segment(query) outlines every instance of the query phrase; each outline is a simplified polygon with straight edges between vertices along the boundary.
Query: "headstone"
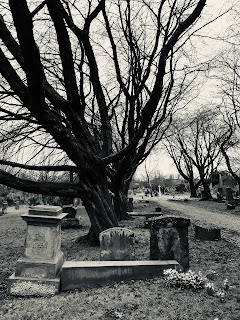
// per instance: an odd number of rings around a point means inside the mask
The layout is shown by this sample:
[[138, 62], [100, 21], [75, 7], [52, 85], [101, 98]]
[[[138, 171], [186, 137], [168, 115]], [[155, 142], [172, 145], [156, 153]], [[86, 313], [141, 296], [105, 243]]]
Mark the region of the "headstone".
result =
[[207, 241], [221, 240], [221, 233], [220, 229], [212, 228], [205, 228], [201, 226], [195, 225], [195, 238], [201, 240], [209, 240]]
[[6, 214], [7, 213], [7, 209], [8, 205], [7, 201], [3, 201], [2, 204], [2, 214]]
[[72, 228], [80, 228], [81, 226], [80, 220], [80, 216], [77, 215], [77, 208], [73, 206], [63, 206], [63, 213], [67, 213], [66, 217], [63, 219], [61, 225], [63, 229]]
[[135, 260], [135, 247], [134, 249], [135, 240], [133, 231], [128, 229], [119, 227], [114, 227], [116, 228], [111, 228], [101, 232], [99, 237], [100, 241], [100, 260], [107, 261], [128, 261]]
[[218, 203], [222, 203], [224, 197], [223, 188], [219, 187], [217, 193], [217, 199]]
[[227, 204], [229, 204], [233, 205], [234, 203], [232, 191], [232, 189], [228, 187], [227, 189], [226, 187], [226, 200]]
[[128, 210], [129, 212], [133, 212], [133, 198], [129, 198], [128, 201]]
[[15, 203], [15, 209], [18, 210], [19, 210], [19, 200], [16, 200]]
[[37, 205], [37, 206], [30, 208], [28, 214], [23, 214], [22, 217], [27, 223], [26, 239], [24, 246], [24, 255], [17, 262], [16, 271], [8, 280], [8, 294], [21, 296], [52, 295], [59, 292], [60, 282], [60, 273], [63, 262], [63, 254], [61, 250], [61, 221], [67, 214], [62, 212], [62, 208], [57, 206]]
[[189, 267], [189, 255], [188, 232], [188, 227], [190, 224], [190, 220], [188, 219], [172, 216], [162, 216], [164, 217], [159, 217], [151, 222], [150, 235], [150, 260], [170, 260], [175, 259], [182, 267], [185, 272]]

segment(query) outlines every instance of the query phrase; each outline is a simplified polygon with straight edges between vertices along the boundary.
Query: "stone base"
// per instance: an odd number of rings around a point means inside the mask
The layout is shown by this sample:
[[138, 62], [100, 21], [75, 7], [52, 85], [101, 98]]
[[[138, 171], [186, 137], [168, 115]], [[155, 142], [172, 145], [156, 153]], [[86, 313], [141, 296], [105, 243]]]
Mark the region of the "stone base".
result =
[[76, 218], [66, 218], [62, 220], [61, 227], [62, 229], [73, 228], [81, 228], [80, 219]]
[[60, 278], [48, 279], [41, 280], [36, 278], [31, 278], [19, 277], [15, 276], [15, 272], [13, 275], [9, 277], [8, 282], [7, 294], [15, 296], [51, 296], [59, 293], [60, 283]]
[[163, 270], [171, 268], [172, 269], [180, 270], [180, 266], [176, 260], [169, 260], [167, 261], [75, 261], [68, 261], [64, 262], [61, 274], [61, 291], [64, 291], [76, 289], [80, 289], [84, 287], [92, 286], [106, 283], [140, 279], [144, 279], [158, 277], [163, 275]]
[[46, 278], [54, 278], [57, 276], [61, 269], [63, 262], [63, 253], [61, 252], [60, 251], [59, 255], [52, 260], [37, 260], [26, 258], [25, 257], [21, 258], [17, 261], [16, 270], [16, 276], [18, 277], [43, 279]]

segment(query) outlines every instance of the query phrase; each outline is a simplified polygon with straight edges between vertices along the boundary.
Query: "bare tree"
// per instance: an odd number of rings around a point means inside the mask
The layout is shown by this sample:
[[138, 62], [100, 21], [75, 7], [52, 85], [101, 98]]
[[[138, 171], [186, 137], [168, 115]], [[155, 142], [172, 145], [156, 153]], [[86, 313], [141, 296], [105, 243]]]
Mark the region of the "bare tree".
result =
[[[215, 111], [203, 108], [191, 116], [188, 113], [188, 120], [181, 119], [174, 128], [174, 133], [172, 139], [167, 138], [168, 142], [166, 145], [168, 151], [181, 175], [189, 182], [193, 189], [193, 195], [195, 196], [194, 190], [201, 184], [204, 189], [206, 199], [211, 199], [212, 197], [209, 185], [212, 172], [216, 169], [221, 160], [220, 153], [220, 149], [218, 146], [218, 140], [222, 133], [222, 128], [218, 118], [218, 110]], [[199, 181], [195, 182], [194, 173], [194, 167], [196, 168], [199, 177]]]
[[[0, 57], [1, 89], [1, 143], [4, 155], [1, 161], [0, 183], [25, 191], [53, 195], [63, 195], [80, 197], [83, 201], [90, 218], [92, 227], [89, 234], [97, 238], [100, 232], [107, 228], [117, 225], [118, 219], [112, 205], [109, 189], [112, 190], [121, 204], [136, 167], [149, 153], [171, 121], [171, 113], [179, 97], [178, 83], [183, 83], [186, 75], [183, 68], [176, 77], [177, 63], [181, 65], [180, 52], [190, 36], [189, 29], [198, 20], [207, 0], [189, 1], [132, 2], [90, 1], [83, 2], [54, 0], [41, 1], [36, 8], [34, 2], [23, 0], [10, 0], [1, 3], [0, 34], [1, 42]], [[55, 171], [68, 171], [76, 173], [79, 178], [77, 183], [41, 182], [30, 179], [25, 179], [8, 171], [9, 167], [21, 168], [30, 172], [34, 170]], [[117, 214], [120, 219], [122, 211]]]

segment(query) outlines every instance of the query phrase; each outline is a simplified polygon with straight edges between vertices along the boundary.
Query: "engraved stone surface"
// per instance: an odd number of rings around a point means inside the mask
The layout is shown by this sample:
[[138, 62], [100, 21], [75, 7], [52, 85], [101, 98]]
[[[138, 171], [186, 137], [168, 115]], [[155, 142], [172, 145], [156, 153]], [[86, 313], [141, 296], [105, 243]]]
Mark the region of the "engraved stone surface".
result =
[[150, 260], [168, 260], [173, 259], [177, 260], [184, 270], [187, 270], [189, 267], [189, 255], [188, 232], [188, 227], [191, 220], [172, 216], [164, 216], [162, 217], [157, 217], [156, 221], [152, 221], [151, 225], [150, 234]]
[[111, 228], [104, 231], [100, 234], [100, 260], [121, 260], [119, 261], [135, 260], [135, 250], [134, 246], [135, 240], [133, 231], [125, 228], [115, 227], [117, 228]]

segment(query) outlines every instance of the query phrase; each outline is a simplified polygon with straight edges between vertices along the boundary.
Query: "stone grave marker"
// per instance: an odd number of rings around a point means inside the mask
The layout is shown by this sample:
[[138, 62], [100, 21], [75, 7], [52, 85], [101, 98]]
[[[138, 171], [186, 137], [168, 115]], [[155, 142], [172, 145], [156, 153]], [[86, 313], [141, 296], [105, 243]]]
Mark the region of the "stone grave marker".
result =
[[226, 189], [226, 201], [228, 206], [228, 204], [233, 205], [234, 203], [233, 195], [232, 193], [232, 189], [228, 187]]
[[100, 260], [105, 261], [130, 261], [135, 260], [135, 240], [133, 231], [128, 229], [119, 227], [114, 227], [116, 228], [111, 228], [101, 232], [99, 237], [100, 241]]
[[77, 214], [78, 212], [77, 207], [75, 207], [72, 205], [64, 205], [63, 208], [63, 213], [67, 213], [66, 217], [62, 220], [62, 224], [61, 225], [63, 229], [70, 228], [80, 228], [81, 226], [80, 219], [82, 218]]
[[221, 230], [216, 228], [205, 228], [201, 226], [195, 225], [195, 238], [201, 240], [209, 240], [207, 241], [221, 240]]
[[128, 209], [127, 207], [128, 210], [126, 211], [133, 212], [133, 198], [129, 198], [128, 201]]
[[28, 213], [21, 216], [27, 223], [26, 238], [24, 246], [24, 254], [17, 262], [16, 271], [8, 280], [8, 294], [22, 296], [51, 295], [59, 292], [60, 282], [60, 273], [63, 262], [63, 254], [61, 250], [61, 221], [68, 213], [62, 213], [62, 208], [57, 206], [42, 205], [38, 205], [29, 209]]
[[175, 259], [182, 267], [185, 272], [189, 267], [189, 255], [188, 232], [188, 226], [190, 225], [190, 221], [191, 220], [174, 216], [162, 216], [164, 217], [159, 217], [151, 222], [150, 235], [150, 260], [170, 260]]

